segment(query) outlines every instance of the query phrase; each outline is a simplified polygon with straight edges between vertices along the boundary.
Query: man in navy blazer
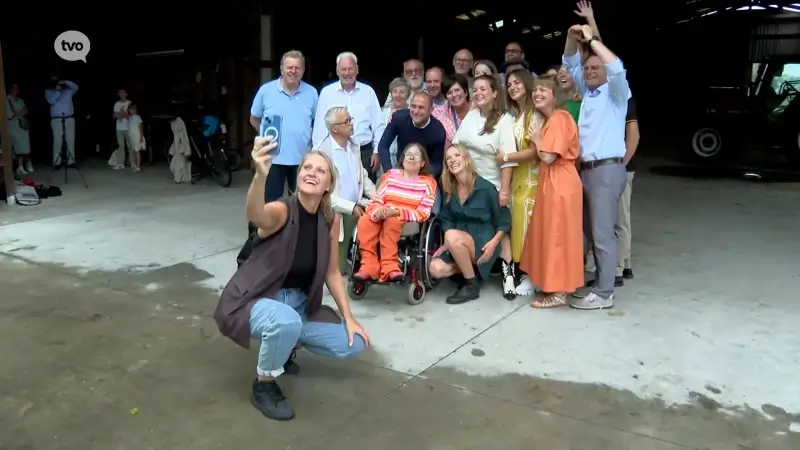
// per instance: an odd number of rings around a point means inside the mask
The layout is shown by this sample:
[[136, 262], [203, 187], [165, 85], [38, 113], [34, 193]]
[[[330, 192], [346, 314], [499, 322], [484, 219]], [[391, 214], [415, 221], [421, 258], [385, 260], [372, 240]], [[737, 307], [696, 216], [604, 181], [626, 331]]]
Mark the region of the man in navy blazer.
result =
[[387, 126], [379, 143], [378, 150], [384, 173], [392, 168], [389, 149], [393, 141], [397, 139], [398, 149], [397, 160], [402, 161], [402, 153], [406, 146], [413, 143], [421, 144], [425, 149], [428, 155], [434, 177], [438, 180], [442, 170], [446, 135], [444, 127], [436, 118], [431, 116], [432, 98], [428, 93], [420, 92], [412, 96], [409, 109], [396, 111], [391, 117], [391, 121]]

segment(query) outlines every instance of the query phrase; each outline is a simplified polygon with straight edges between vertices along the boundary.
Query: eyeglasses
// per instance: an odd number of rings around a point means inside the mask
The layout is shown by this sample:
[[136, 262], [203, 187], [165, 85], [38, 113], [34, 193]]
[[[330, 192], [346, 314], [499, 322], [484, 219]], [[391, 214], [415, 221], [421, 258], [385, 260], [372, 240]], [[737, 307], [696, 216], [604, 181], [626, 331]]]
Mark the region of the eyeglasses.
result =
[[409, 159], [419, 159], [422, 157], [421, 153], [417, 152], [405, 152], [405, 157]]
[[516, 49], [510, 48], [512, 49], [505, 49], [505, 54], [516, 55], [516, 54], [520, 54], [522, 53], [521, 49]]
[[422, 69], [420, 68], [416, 68], [414, 69], [407, 69], [405, 70], [405, 74], [410, 75], [419, 75], [422, 73]]
[[470, 64], [474, 61], [472, 59], [460, 58], [455, 58], [454, 61], [457, 64]]
[[332, 125], [348, 125], [352, 124], [353, 118], [352, 116], [349, 116], [345, 121], [333, 123]]

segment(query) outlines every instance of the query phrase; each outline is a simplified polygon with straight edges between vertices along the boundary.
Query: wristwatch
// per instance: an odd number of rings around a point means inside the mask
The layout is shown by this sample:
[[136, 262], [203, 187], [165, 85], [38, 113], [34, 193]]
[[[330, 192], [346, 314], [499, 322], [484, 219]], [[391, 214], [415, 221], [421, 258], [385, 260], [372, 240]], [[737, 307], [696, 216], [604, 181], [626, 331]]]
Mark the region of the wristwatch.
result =
[[600, 42], [600, 38], [596, 35], [594, 35], [587, 41], [587, 45], [591, 45], [592, 42], [596, 41]]
[[504, 153], [503, 156], [503, 162], [508, 162], [508, 153]]

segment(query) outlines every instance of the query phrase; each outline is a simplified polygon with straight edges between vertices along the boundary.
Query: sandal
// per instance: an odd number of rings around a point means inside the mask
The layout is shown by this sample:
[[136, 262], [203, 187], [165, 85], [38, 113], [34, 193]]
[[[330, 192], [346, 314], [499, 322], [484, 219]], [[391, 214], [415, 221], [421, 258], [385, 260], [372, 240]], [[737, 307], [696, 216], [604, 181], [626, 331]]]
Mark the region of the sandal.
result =
[[558, 293], [554, 294], [549, 294], [540, 299], [535, 300], [531, 304], [532, 308], [542, 309], [546, 309], [558, 307], [567, 305], [566, 294], [562, 293]]

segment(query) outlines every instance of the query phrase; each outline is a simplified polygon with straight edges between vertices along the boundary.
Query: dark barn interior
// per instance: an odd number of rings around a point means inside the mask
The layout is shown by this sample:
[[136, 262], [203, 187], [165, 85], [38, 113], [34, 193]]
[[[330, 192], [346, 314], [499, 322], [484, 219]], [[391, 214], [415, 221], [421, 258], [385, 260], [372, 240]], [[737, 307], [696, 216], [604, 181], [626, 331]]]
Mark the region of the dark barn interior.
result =
[[[402, 60], [419, 56], [427, 66], [439, 65], [450, 71], [455, 50], [470, 48], [477, 58], [502, 62], [504, 44], [519, 40], [534, 71], [540, 72], [559, 62], [567, 27], [582, 20], [574, 14], [572, 1], [543, 5], [498, 0], [491, 2], [466, 1], [452, 6], [412, 2], [382, 12], [375, 2], [350, 2], [345, 9], [330, 4], [308, 5], [307, 17], [298, 16], [295, 4], [267, 1], [232, 0], [206, 7], [193, 2], [146, 3], [134, 9], [106, 3], [74, 5], [63, 9], [58, 2], [15, 4], [16, 21], [1, 30], [7, 84], [19, 83], [35, 124], [47, 118], [42, 91], [54, 71], [80, 84], [78, 127], [92, 131], [78, 133], [78, 151], [82, 159], [99, 149], [105, 156], [113, 140], [107, 112], [118, 88], [127, 87], [145, 115], [159, 114], [174, 98], [215, 106], [232, 125], [234, 146], [252, 138], [244, 119], [253, 93], [269, 74], [276, 75], [280, 55], [288, 49], [300, 49], [307, 57], [306, 80], [319, 87], [335, 78], [334, 56], [348, 49], [360, 57], [360, 78], [372, 84], [379, 94], [386, 93], [389, 80], [400, 74]], [[740, 93], [753, 78], [757, 62], [776, 56], [791, 58], [800, 53], [800, 8], [789, 2], [694, 0], [638, 2], [631, 0], [598, 0], [592, 3], [604, 40], [624, 60], [634, 95], [638, 100], [645, 153], [691, 154], [692, 134], [710, 106], [709, 86], [724, 87]], [[87, 63], [62, 61], [54, 54], [52, 41], [62, 30], [82, 30], [92, 41]], [[33, 147], [48, 146], [49, 133], [32, 133]], [[368, 9], [373, 12], [361, 20], [351, 12]], [[270, 15], [269, 31], [262, 31], [262, 15]]]

